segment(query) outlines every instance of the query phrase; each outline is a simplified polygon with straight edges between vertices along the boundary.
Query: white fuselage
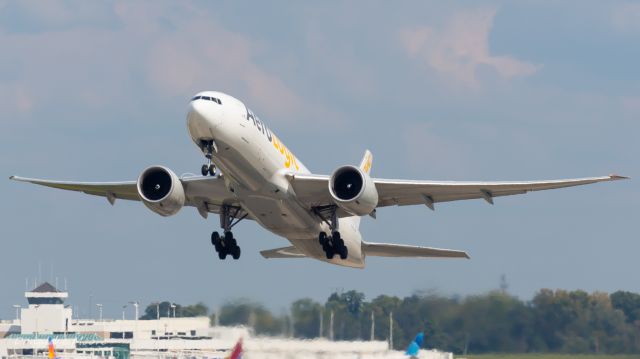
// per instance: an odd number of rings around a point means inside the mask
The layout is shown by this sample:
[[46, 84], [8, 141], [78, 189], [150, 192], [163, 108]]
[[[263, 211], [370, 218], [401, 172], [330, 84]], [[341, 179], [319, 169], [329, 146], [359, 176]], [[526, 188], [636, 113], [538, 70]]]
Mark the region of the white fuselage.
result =
[[306, 174], [311, 173], [266, 125], [246, 106], [239, 100], [220, 92], [206, 91], [197, 94], [191, 102], [187, 116], [187, 124], [190, 135], [195, 144], [200, 147], [203, 140], [214, 140], [216, 149], [212, 161], [221, 171], [227, 187], [231, 195], [235, 196], [245, 211], [262, 226], [269, 231], [286, 238], [297, 248], [307, 256], [335, 264], [363, 268], [364, 264], [361, 235], [358, 229], [359, 218], [340, 218], [339, 223], [340, 233], [348, 249], [348, 258], [342, 261], [337, 255], [331, 260], [327, 260], [318, 239], [318, 234], [322, 231], [329, 233], [329, 226], [310, 210], [299, 202], [285, 175], [289, 173], [302, 173]]

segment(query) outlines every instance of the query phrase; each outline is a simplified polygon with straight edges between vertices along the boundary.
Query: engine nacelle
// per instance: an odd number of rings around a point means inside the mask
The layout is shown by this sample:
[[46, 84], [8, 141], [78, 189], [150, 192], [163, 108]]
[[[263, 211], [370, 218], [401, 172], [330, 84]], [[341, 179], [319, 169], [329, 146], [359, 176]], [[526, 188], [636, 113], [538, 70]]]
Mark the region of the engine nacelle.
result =
[[179, 178], [170, 169], [160, 166], [151, 166], [144, 170], [137, 180], [137, 190], [144, 204], [154, 212], [164, 216], [170, 216], [175, 214], [184, 206], [185, 200], [185, 195], [183, 186]]
[[334, 171], [329, 182], [329, 190], [332, 197], [337, 205], [349, 213], [357, 216], [368, 215], [377, 207], [378, 201], [378, 193], [375, 185], [367, 173], [366, 173], [359, 168], [354, 166], [343, 166]]

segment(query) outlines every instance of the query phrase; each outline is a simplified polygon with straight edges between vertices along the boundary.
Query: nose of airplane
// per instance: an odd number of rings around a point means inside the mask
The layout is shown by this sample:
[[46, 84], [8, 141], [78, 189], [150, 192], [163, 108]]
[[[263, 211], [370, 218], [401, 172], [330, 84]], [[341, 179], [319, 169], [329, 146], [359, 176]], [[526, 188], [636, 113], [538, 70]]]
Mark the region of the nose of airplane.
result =
[[219, 104], [208, 101], [198, 99], [190, 102], [187, 114], [187, 125], [191, 135], [194, 140], [201, 139], [209, 139], [220, 124], [222, 114], [219, 108]]

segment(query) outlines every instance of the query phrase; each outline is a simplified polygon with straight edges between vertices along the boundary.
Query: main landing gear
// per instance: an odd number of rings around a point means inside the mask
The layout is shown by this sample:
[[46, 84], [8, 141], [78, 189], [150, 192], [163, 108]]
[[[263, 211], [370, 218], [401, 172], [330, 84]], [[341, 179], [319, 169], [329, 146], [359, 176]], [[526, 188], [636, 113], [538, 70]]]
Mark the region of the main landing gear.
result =
[[241, 250], [237, 243], [236, 239], [233, 236], [233, 232], [225, 232], [223, 237], [216, 231], [214, 231], [211, 236], [211, 241], [215, 249], [218, 254], [219, 259], [223, 260], [226, 259], [227, 255], [231, 255], [234, 260], [239, 259], [241, 254]]
[[333, 259], [335, 255], [339, 255], [340, 259], [345, 260], [348, 256], [348, 249], [345, 245], [344, 241], [341, 237], [338, 226], [339, 224], [337, 213], [337, 206], [328, 206], [324, 207], [318, 207], [314, 208], [314, 212], [330, 227], [332, 231], [330, 236], [325, 233], [324, 231], [319, 233], [318, 240], [328, 260]]
[[212, 159], [213, 153], [215, 149], [215, 145], [213, 140], [201, 140], [201, 147], [207, 159], [207, 163], [202, 165], [201, 172], [202, 176], [208, 176], [206, 175], [215, 176], [216, 174], [216, 166], [212, 163]]
[[246, 213], [238, 218], [241, 208], [239, 207], [234, 207], [227, 205], [223, 205], [220, 212], [220, 218], [221, 226], [224, 232], [222, 236], [215, 230], [211, 235], [211, 242], [218, 254], [219, 259], [223, 260], [226, 259], [227, 255], [231, 255], [234, 260], [238, 260], [241, 254], [241, 250], [230, 229], [242, 220], [247, 217]]
[[339, 231], [334, 231], [329, 238], [325, 232], [320, 232], [319, 237], [319, 241], [325, 253], [327, 259], [333, 259], [336, 254], [343, 260], [347, 259], [348, 255], [348, 248], [345, 246], [344, 241], [341, 237]]

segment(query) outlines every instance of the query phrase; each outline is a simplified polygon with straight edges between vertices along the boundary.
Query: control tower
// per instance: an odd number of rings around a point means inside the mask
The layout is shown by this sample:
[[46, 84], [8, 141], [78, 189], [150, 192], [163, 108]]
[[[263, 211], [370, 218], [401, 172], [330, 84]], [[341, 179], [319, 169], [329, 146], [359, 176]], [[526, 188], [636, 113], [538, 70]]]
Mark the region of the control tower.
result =
[[50, 334], [67, 332], [71, 323], [72, 315], [72, 309], [64, 306], [64, 301], [68, 296], [68, 292], [63, 292], [58, 290], [47, 281], [31, 291], [25, 292], [25, 296], [28, 301], [28, 308], [21, 309], [21, 330], [23, 334], [38, 333]]

